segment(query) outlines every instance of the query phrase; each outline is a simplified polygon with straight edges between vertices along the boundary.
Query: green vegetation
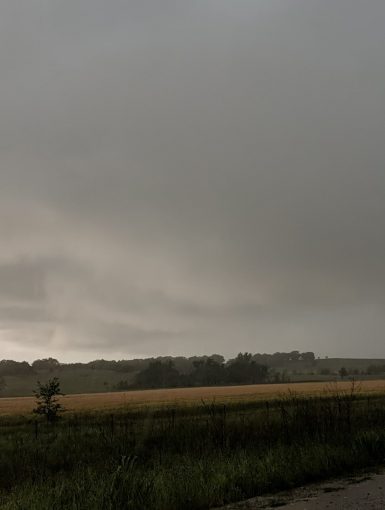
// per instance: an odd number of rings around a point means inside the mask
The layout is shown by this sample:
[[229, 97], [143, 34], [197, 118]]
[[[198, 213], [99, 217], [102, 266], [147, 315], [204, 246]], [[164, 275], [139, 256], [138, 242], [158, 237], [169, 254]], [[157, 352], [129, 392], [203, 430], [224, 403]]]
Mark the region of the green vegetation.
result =
[[36, 399], [36, 408], [32, 411], [35, 413], [46, 417], [47, 421], [52, 422], [56, 421], [60, 413], [64, 411], [63, 406], [59, 402], [58, 398], [61, 394], [59, 378], [55, 378], [51, 379], [45, 384], [43, 384], [38, 381], [38, 389], [34, 391]]
[[44, 383], [53, 377], [60, 378], [62, 389], [66, 394], [117, 391], [122, 391], [134, 388], [141, 388], [226, 385], [227, 384], [248, 384], [254, 382], [269, 382], [278, 383], [312, 381], [328, 381], [340, 379], [340, 368], [347, 370], [344, 378], [376, 379], [385, 377], [385, 360], [336, 358], [317, 359], [312, 352], [291, 351], [287, 353], [261, 354], [253, 354], [245, 353], [226, 361], [222, 355], [183, 357], [164, 357], [115, 361], [97, 360], [86, 363], [62, 363], [52, 358], [37, 360], [32, 363], [4, 360], [0, 361], [0, 397], [31, 396], [31, 388], [35, 387], [37, 379]]
[[193, 362], [193, 368], [189, 374], [182, 374], [176, 369], [172, 360], [164, 362], [157, 360], [150, 363], [147, 367], [137, 374], [132, 385], [133, 388], [162, 388], [200, 386], [209, 386], [247, 384], [254, 384], [263, 383], [268, 380], [268, 366], [259, 364], [255, 361], [250, 353], [239, 353], [237, 357], [227, 363], [220, 362], [210, 357], [204, 360], [197, 360]]
[[352, 392], [303, 399], [294, 395], [271, 401], [245, 401], [225, 405], [203, 403], [198, 406], [130, 408], [115, 413], [65, 414], [61, 420], [53, 423], [36, 418], [4, 417], [0, 419], [0, 508], [7, 510], [68, 510], [149, 509], [153, 510], [206, 509], [267, 492], [293, 487], [315, 480], [383, 462], [385, 454], [385, 401], [383, 397], [358, 395], [352, 386]]
[[1, 375], [0, 377], [0, 393], [6, 388], [6, 384], [4, 379]]

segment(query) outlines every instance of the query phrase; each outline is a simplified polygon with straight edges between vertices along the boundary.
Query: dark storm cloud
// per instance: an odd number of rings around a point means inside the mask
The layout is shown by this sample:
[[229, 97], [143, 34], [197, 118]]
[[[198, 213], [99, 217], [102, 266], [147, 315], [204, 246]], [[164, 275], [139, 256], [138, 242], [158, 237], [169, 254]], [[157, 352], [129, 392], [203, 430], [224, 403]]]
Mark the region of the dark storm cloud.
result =
[[30, 357], [50, 353], [64, 359], [218, 351], [230, 355], [239, 350], [266, 351], [296, 348], [330, 354], [383, 355], [385, 284], [385, 173], [384, 169], [385, 95], [385, 5], [380, 1], [339, 0], [335, 1], [278, 0], [189, 2], [153, 1], [30, 1], [4, 2], [0, 9], [0, 142], [1, 156], [0, 179], [0, 341], [7, 356]]

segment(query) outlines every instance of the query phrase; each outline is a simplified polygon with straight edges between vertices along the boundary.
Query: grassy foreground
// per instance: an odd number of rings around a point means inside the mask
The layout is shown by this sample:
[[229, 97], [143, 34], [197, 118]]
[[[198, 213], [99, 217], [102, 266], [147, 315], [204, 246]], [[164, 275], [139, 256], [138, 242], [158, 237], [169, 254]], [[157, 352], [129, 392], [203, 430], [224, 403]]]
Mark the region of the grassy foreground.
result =
[[352, 391], [340, 392], [333, 395], [309, 397], [291, 395], [277, 400], [260, 400], [167, 407], [146, 407], [135, 410], [86, 414], [68, 414], [54, 425], [20, 417], [1, 417], [0, 422], [0, 508], [9, 510], [128, 509], [170, 510], [177, 509], [206, 509], [267, 492], [287, 488], [356, 469], [381, 463], [385, 458], [385, 398], [378, 395], [365, 396]]

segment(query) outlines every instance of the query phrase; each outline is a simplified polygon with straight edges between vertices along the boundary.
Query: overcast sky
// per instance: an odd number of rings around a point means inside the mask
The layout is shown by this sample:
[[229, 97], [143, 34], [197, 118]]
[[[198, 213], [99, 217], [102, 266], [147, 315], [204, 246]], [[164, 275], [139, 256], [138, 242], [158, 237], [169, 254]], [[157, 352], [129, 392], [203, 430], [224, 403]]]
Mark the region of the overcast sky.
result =
[[310, 349], [321, 355], [385, 357], [385, 1], [375, 0], [1, 0], [0, 13], [0, 358], [27, 359], [52, 356], [64, 361], [168, 355], [222, 353], [227, 357], [240, 351], [265, 352]]

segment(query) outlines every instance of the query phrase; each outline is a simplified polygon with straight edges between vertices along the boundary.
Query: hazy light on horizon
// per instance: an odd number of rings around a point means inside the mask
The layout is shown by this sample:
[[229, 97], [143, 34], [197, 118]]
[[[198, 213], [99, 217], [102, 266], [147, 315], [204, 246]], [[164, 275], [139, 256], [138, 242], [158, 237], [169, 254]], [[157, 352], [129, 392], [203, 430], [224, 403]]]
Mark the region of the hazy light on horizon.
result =
[[326, 0], [154, 1], [112, 1], [5, 0], [0, 7], [0, 240], [0, 358], [29, 359], [52, 356], [64, 361], [152, 356], [221, 353], [228, 357], [240, 351], [270, 352], [296, 349], [334, 356], [384, 357], [385, 305], [385, 153], [383, 140], [385, 129], [385, 3], [379, 0]]

